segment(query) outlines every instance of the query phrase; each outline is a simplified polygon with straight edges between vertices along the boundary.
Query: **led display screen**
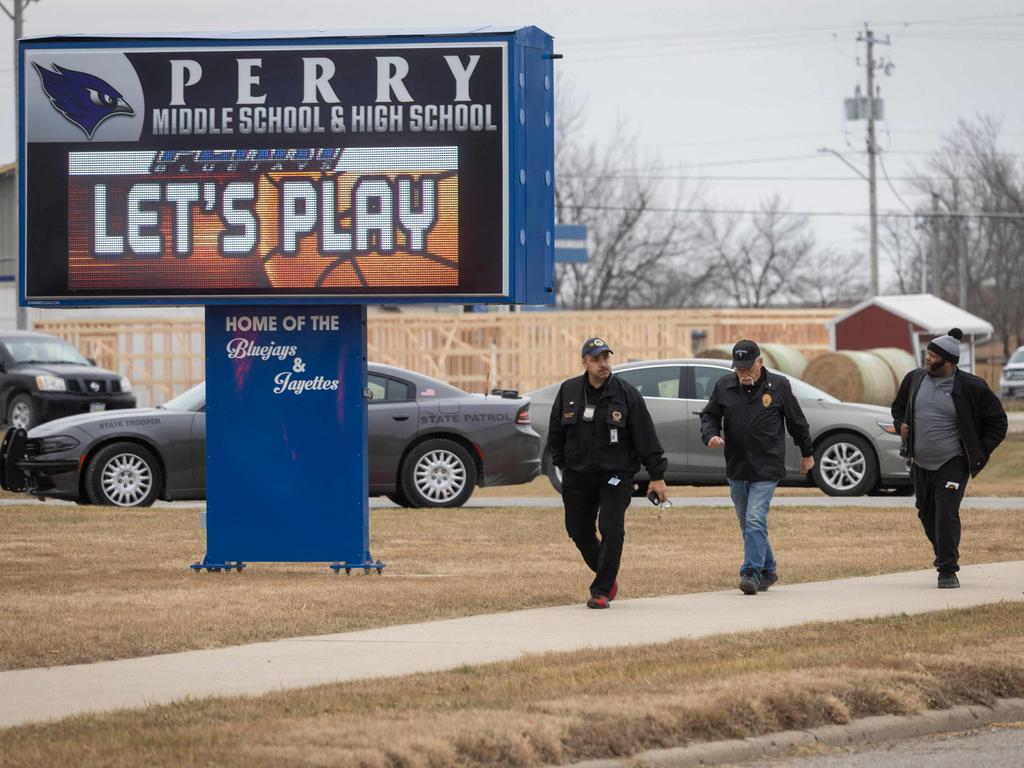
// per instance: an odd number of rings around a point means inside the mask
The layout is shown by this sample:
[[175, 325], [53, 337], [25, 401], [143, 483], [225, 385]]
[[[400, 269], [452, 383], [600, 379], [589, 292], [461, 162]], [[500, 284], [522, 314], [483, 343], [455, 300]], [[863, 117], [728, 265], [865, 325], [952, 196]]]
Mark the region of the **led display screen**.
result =
[[208, 46], [27, 47], [24, 51], [24, 283], [28, 302], [42, 305], [72, 300], [176, 299], [184, 303], [238, 299], [451, 297], [457, 301], [510, 295], [508, 45], [492, 41], [441, 44]]

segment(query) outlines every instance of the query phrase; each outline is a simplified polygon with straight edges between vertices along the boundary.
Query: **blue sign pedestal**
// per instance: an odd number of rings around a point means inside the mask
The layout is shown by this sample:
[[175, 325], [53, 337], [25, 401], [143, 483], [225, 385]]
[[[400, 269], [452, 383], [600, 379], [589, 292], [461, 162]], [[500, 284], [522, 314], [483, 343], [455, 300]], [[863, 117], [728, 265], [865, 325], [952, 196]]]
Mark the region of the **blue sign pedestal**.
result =
[[368, 526], [366, 374], [366, 306], [210, 307], [206, 308], [207, 422], [207, 551], [204, 560], [191, 566], [197, 570], [241, 569], [247, 561], [326, 562], [333, 568], [383, 568], [370, 557]]

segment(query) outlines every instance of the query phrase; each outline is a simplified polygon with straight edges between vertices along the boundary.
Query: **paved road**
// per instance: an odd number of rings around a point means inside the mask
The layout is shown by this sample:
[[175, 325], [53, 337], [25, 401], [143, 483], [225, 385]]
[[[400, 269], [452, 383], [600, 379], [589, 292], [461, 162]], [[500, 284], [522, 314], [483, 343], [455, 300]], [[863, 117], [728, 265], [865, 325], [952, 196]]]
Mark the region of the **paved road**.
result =
[[745, 768], [964, 768], [1021, 768], [1024, 764], [1024, 723], [1015, 723], [958, 733], [933, 735], [919, 738], [889, 742], [805, 758], [775, 758], [739, 764]]
[[733, 590], [662, 597], [617, 600], [609, 611], [590, 611], [582, 604], [529, 610], [262, 643], [82, 665], [0, 672], [0, 727], [85, 713], [221, 695], [256, 695], [287, 688], [451, 669], [466, 665], [518, 659], [521, 655], [655, 643], [727, 633], [794, 626], [814, 621], [839, 621], [881, 616], [913, 614], [1006, 601], [1024, 601], [1024, 561], [968, 566], [960, 571], [961, 590], [936, 590], [934, 570], [779, 586], [751, 598]]

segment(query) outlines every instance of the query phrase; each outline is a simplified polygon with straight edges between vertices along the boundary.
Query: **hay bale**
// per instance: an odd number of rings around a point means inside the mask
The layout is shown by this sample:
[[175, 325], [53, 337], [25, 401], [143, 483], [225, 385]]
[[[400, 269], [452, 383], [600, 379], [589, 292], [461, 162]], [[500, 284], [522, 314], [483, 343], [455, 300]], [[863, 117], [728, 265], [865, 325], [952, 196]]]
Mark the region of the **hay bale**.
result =
[[801, 351], [795, 347], [784, 344], [768, 343], [760, 346], [766, 364], [771, 369], [784, 374], [802, 378], [807, 365], [807, 360]]
[[[807, 364], [806, 357], [797, 349], [789, 345], [767, 343], [759, 345], [765, 365], [771, 370], [781, 373], [801, 378]], [[732, 344], [720, 344], [700, 352], [698, 357], [707, 359], [726, 360], [732, 360]]]
[[913, 356], [904, 350], [899, 348], [888, 347], [886, 348], [878, 348], [867, 350], [872, 354], [876, 355], [885, 361], [894, 377], [895, 386], [897, 391], [903, 379], [910, 371], [915, 369], [917, 366]]
[[720, 344], [701, 351], [696, 357], [705, 359], [728, 360], [732, 360], [732, 345], [728, 344]]
[[807, 382], [844, 401], [883, 405], [890, 405], [897, 393], [897, 386], [889, 366], [883, 358], [870, 352], [845, 350], [820, 356], [809, 363], [802, 378]]

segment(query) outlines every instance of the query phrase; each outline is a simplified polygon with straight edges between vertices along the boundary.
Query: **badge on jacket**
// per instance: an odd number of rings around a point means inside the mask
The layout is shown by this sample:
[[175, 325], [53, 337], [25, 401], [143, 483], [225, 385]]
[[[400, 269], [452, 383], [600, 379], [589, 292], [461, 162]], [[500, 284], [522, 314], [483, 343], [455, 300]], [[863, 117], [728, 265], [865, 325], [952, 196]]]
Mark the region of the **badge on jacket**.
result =
[[772, 395], [768, 393], [764, 393], [762, 397], [762, 404], [764, 408], [770, 407], [773, 401]]

